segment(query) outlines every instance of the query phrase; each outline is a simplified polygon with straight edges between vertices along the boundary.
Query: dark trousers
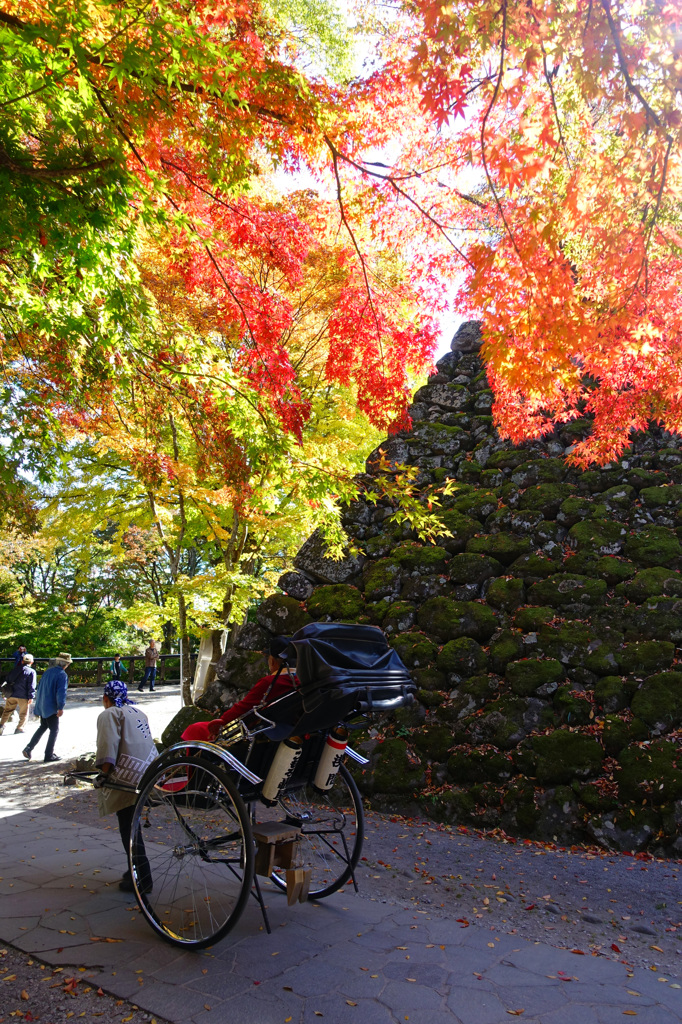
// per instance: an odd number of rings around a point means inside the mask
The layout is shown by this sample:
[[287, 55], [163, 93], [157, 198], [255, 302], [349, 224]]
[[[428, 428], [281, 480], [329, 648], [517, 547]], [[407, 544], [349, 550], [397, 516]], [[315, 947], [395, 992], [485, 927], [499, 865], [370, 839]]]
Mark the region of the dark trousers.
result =
[[144, 673], [140, 688], [144, 687], [144, 685], [149, 679], [150, 686], [150, 690], [154, 689], [155, 680], [157, 671], [156, 666], [149, 666], [144, 668]]
[[49, 735], [45, 750], [44, 761], [49, 761], [53, 755], [55, 743], [59, 728], [59, 717], [56, 713], [46, 718], [40, 717], [40, 725], [31, 738], [26, 749], [32, 751], [44, 733], [49, 730]]
[[[134, 855], [139, 874], [139, 881], [143, 886], [151, 882], [151, 871], [143, 841], [140, 828], [138, 828], [134, 843]], [[129, 852], [134, 810], [134, 804], [116, 811], [118, 820], [119, 830], [123, 846], [127, 857]], [[130, 872], [126, 871], [126, 875]]]

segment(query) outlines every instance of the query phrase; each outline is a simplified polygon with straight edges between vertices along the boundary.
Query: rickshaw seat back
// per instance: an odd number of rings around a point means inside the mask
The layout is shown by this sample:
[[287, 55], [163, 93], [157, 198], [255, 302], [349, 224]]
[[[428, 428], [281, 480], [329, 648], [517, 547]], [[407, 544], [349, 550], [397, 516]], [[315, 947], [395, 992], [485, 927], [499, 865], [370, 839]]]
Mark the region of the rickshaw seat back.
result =
[[296, 674], [300, 684], [298, 692], [302, 700], [303, 713], [295, 726], [296, 731], [308, 732], [329, 729], [355, 712], [390, 705], [391, 709], [413, 702], [416, 689], [409, 672], [396, 651], [389, 646], [385, 634], [377, 627], [355, 624], [333, 623], [311, 623], [300, 630], [291, 638], [291, 645], [296, 653]]

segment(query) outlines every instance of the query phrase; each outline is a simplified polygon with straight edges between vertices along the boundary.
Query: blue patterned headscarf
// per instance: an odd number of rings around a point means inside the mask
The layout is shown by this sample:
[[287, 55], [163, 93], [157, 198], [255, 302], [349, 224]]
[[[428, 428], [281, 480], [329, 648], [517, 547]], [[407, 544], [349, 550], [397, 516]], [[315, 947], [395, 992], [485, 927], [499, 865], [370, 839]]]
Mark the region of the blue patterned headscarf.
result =
[[131, 705], [135, 703], [128, 697], [127, 686], [123, 681], [114, 679], [106, 684], [104, 688], [104, 695], [108, 697], [118, 707], [125, 705]]

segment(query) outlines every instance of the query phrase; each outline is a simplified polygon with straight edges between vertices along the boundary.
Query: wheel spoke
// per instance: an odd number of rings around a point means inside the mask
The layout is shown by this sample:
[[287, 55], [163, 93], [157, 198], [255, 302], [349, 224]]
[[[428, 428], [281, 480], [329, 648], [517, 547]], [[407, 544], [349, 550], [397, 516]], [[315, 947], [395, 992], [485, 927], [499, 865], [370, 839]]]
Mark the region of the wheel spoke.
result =
[[253, 874], [253, 845], [247, 811], [232, 779], [223, 769], [207, 760], [198, 759], [175, 763], [160, 769], [140, 796], [134, 815], [133, 834], [138, 834], [140, 823], [145, 820], [145, 846], [131, 852], [131, 866], [137, 885], [142, 911], [153, 928], [176, 945], [200, 947], [217, 940], [234, 926], [242, 912], [250, 891]]

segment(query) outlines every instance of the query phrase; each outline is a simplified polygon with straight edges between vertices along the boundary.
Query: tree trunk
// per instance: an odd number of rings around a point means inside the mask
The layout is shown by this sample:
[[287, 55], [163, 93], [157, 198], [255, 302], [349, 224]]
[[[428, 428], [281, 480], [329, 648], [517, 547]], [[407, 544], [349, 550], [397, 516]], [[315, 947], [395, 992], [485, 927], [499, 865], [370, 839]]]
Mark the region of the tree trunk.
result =
[[183, 594], [179, 592], [178, 599], [179, 634], [182, 642], [183, 654], [181, 661], [181, 690], [183, 706], [192, 705], [191, 686], [191, 675], [189, 671], [190, 658], [189, 641], [189, 637], [187, 631], [187, 620], [185, 599]]

